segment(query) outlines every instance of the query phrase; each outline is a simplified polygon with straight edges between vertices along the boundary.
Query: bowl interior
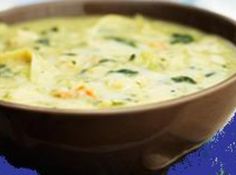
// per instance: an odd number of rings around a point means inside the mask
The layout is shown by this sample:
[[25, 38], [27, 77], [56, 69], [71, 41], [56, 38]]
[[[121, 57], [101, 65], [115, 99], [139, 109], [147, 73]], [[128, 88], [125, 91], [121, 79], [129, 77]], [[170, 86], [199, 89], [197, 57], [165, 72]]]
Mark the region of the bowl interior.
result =
[[[13, 8], [5, 11], [0, 12], [0, 21], [2, 21], [10, 24], [20, 22], [36, 19], [49, 17], [70, 16], [104, 14], [114, 13], [117, 14], [130, 15], [141, 14], [158, 19], [174, 22], [194, 27], [206, 32], [219, 35], [236, 44], [236, 23], [232, 20], [220, 15], [208, 11], [193, 7], [181, 5], [175, 3], [154, 1], [105, 1], [87, 0], [73, 1], [62, 1], [50, 2]], [[141, 110], [147, 110], [151, 108], [162, 107], [166, 107], [181, 102], [185, 102], [194, 98], [200, 97], [200, 94], [204, 95], [213, 91], [226, 85], [227, 80], [221, 83], [221, 87], [218, 85], [209, 88], [205, 90], [176, 99], [163, 102], [158, 102], [158, 104], [149, 104], [136, 107], [130, 107], [119, 109], [102, 110], [102, 114], [108, 111], [119, 112], [138, 112]], [[10, 103], [1, 102], [2, 105], [15, 108], [15, 107], [28, 110], [35, 110], [53, 112], [54, 110], [32, 107]], [[63, 112], [74, 113], [81, 112], [86, 114], [92, 111], [65, 110], [61, 110], [62, 114]], [[234, 75], [227, 83], [232, 83], [236, 78]], [[60, 110], [56, 111], [60, 113]], [[95, 113], [98, 113], [96, 109]]]
[[72, 16], [92, 14], [105, 14], [112, 13], [128, 15], [143, 14], [147, 16], [169, 21], [176, 22], [182, 24], [187, 25], [203, 30], [203, 31], [220, 35], [235, 43], [236, 43], [236, 37], [235, 22], [225, 17], [212, 12], [197, 8], [188, 6], [180, 5], [175, 3], [165, 2], [141, 1], [100, 1], [83, 0], [79, 1], [61, 1], [38, 4], [15, 8], [0, 13], [0, 20], [9, 23], [13, 23], [40, 18], [50, 17], [55, 16]]

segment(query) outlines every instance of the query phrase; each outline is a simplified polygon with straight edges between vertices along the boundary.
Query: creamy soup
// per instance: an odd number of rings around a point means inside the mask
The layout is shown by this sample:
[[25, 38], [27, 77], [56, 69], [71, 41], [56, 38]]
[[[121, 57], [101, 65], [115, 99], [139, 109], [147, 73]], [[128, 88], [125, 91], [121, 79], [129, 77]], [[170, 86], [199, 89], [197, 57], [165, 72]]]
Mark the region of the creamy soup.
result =
[[42, 19], [13, 25], [0, 24], [0, 100], [24, 104], [52, 108], [90, 109], [123, 107], [164, 101], [188, 95], [214, 85], [226, 79], [236, 72], [236, 51], [235, 46], [221, 37], [205, 33], [188, 27], [147, 18], [140, 15], [129, 17], [114, 15], [96, 16]]

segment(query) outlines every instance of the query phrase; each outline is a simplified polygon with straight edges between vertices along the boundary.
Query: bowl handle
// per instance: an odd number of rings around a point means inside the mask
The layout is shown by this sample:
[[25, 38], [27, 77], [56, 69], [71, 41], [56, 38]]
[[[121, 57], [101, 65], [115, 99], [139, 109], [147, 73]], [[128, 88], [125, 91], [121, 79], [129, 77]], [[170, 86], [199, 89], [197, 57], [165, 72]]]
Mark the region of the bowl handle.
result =
[[150, 170], [159, 170], [163, 168], [164, 168], [177, 160], [187, 153], [197, 148], [203, 144], [203, 142], [200, 142], [196, 143], [180, 137], [170, 133], [165, 133], [153, 141], [145, 152], [143, 156], [143, 163], [146, 168]]

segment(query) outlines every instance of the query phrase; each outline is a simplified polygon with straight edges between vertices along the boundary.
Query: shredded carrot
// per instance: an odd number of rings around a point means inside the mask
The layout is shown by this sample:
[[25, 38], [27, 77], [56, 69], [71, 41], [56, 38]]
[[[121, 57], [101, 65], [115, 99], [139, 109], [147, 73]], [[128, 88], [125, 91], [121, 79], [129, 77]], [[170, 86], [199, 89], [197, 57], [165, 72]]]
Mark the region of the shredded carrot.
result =
[[161, 49], [166, 49], [166, 45], [164, 43], [160, 42], [150, 42], [149, 45], [151, 47]]
[[71, 98], [75, 98], [82, 95], [85, 95], [92, 98], [96, 98], [96, 96], [94, 92], [92, 91], [94, 90], [89, 89], [82, 85], [78, 86], [70, 90], [62, 91], [64, 90], [56, 90], [52, 92], [52, 95], [55, 97], [65, 99]]
[[97, 98], [96, 97], [93, 91], [91, 90], [86, 90], [86, 95], [87, 95], [93, 98]]

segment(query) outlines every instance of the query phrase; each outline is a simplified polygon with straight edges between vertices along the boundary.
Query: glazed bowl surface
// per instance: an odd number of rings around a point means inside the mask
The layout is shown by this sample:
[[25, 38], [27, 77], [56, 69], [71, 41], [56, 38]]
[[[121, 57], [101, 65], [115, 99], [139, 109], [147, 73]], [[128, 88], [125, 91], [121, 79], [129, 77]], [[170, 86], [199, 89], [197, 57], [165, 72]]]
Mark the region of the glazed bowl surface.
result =
[[[166, 167], [172, 163], [178, 158], [198, 147], [205, 141], [210, 138], [229, 121], [236, 105], [236, 74], [228, 79], [217, 85], [197, 93], [180, 98], [164, 102], [144, 105], [140, 106], [117, 109], [93, 110], [71, 110], [49, 109], [22, 105], [0, 101], [0, 136], [10, 138], [14, 144], [19, 145], [28, 150], [45, 156], [45, 163], [49, 163], [53, 162], [62, 167], [71, 167], [89, 174], [92, 169], [97, 172], [101, 170], [110, 173], [116, 167], [120, 171], [131, 172], [138, 167], [148, 170], [157, 170]], [[61, 1], [38, 4], [19, 7], [7, 10], [0, 13], [0, 20], [7, 23], [15, 23], [30, 20], [58, 16], [72, 16], [96, 14], [108, 14], [113, 13], [127, 15], [133, 15], [138, 13], [158, 19], [174, 22], [194, 27], [209, 33], [220, 35], [236, 44], [236, 26], [235, 22], [222, 16], [200, 9], [166, 2], [152, 1], [83, 1]]]

